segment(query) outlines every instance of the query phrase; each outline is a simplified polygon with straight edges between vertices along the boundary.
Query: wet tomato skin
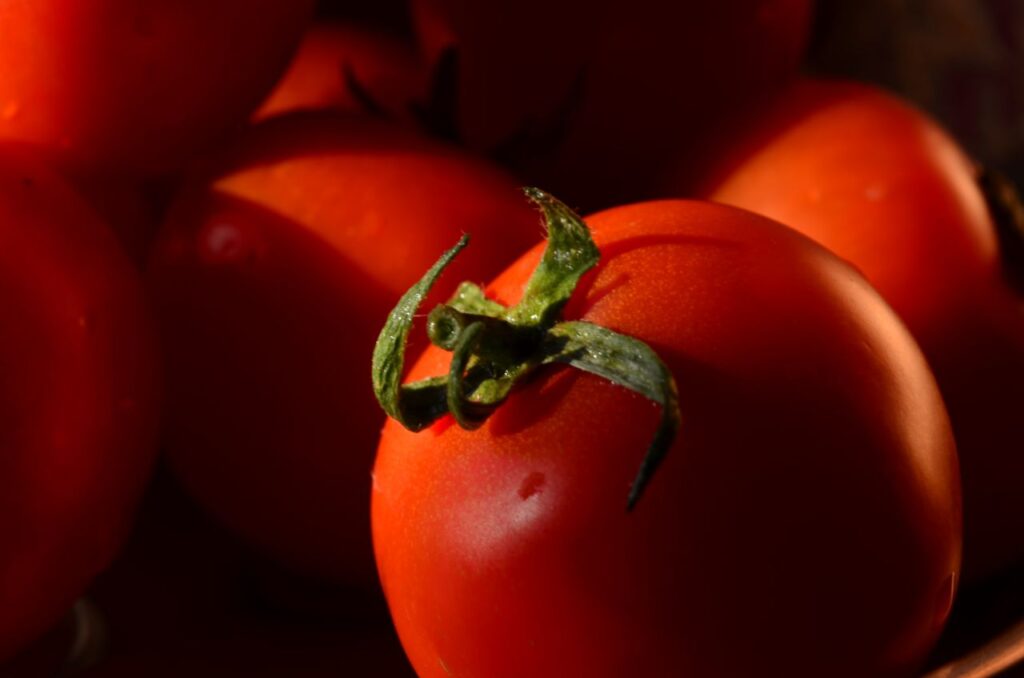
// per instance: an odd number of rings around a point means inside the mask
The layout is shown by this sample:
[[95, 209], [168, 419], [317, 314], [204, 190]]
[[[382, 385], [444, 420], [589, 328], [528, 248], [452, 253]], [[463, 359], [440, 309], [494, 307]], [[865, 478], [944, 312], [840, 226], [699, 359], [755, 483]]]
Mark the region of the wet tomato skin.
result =
[[[464, 263], [458, 275], [484, 281], [531, 244], [542, 231], [538, 215], [521, 200], [518, 187], [508, 176], [479, 159], [377, 120], [327, 113], [280, 116], [255, 127], [178, 198], [160, 232], [148, 270], [169, 365], [165, 436], [170, 465], [198, 503], [263, 553], [300, 572], [350, 585], [376, 584], [368, 526], [369, 474], [383, 415], [374, 402], [368, 366], [377, 332], [401, 294], [429, 267], [436, 252], [454, 244], [466, 230], [474, 232], [484, 257]], [[438, 289], [438, 302], [455, 288]]]
[[949, 135], [923, 113], [877, 89], [854, 82], [801, 80], [757, 111], [758, 120], [738, 123], [728, 143], [721, 145], [698, 195], [770, 216], [808, 235], [857, 267], [901, 317], [921, 346], [937, 378], [956, 433], [964, 486], [965, 524], [965, 576], [977, 579], [1024, 559], [1024, 457], [1019, 453], [1022, 430], [1018, 414], [1024, 406], [1024, 311], [1021, 294], [1012, 287], [1004, 273], [997, 233], [977, 182], [977, 168]]
[[[656, 406], [631, 392], [569, 369], [552, 370], [517, 391], [479, 430], [466, 432], [446, 419], [415, 435], [390, 420], [383, 431], [373, 475], [373, 534], [380, 576], [402, 644], [421, 676], [732, 676], [755, 675], [766, 666], [786, 666], [788, 675], [910, 675], [931, 646], [948, 614], [959, 568], [960, 520], [955, 446], [940, 397], [919, 351], [891, 311], [855, 272], [803, 237], [750, 213], [704, 203], [665, 201], [615, 208], [587, 219], [604, 257], [565, 312], [645, 340], [667, 361], [681, 390], [682, 424], [678, 440], [632, 514], [625, 511], [627, 491], [659, 418]], [[534, 250], [502, 274], [488, 290], [503, 303], [514, 303], [541, 252]], [[444, 372], [448, 355], [432, 347], [411, 369], [410, 380]]]
[[0, 337], [0, 551], [0, 664], [59, 621], [92, 581], [110, 563], [124, 539], [156, 454], [159, 385], [156, 343], [139, 277], [108, 228], [69, 184], [39, 158], [24, 149], [0, 145], [0, 303], [3, 328]]

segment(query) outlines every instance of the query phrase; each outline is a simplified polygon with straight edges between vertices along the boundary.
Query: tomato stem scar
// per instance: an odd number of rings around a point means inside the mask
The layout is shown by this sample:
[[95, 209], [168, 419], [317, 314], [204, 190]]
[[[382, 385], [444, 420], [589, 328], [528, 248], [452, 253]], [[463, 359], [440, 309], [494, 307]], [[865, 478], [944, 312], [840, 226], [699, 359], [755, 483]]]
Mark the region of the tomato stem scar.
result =
[[681, 419], [676, 384], [669, 369], [648, 345], [637, 339], [585, 321], [563, 321], [560, 315], [583, 275], [597, 264], [600, 255], [583, 220], [564, 204], [540, 190], [528, 187], [523, 192], [541, 208], [547, 229], [547, 244], [540, 262], [528, 280], [521, 301], [510, 308], [486, 297], [481, 287], [464, 282], [449, 301], [434, 308], [428, 318], [427, 334], [434, 345], [453, 353], [448, 374], [403, 385], [405, 350], [414, 315], [445, 267], [468, 244], [468, 235], [442, 255], [420, 280], [403, 295], [386, 322], [377, 341], [373, 357], [373, 387], [378, 400], [385, 412], [411, 431], [420, 431], [448, 412], [463, 429], [476, 429], [502, 404], [519, 381], [542, 365], [563, 364], [594, 374], [640, 394], [661, 406], [662, 418], [632, 484], [627, 500], [627, 511], [634, 507], [674, 440]]

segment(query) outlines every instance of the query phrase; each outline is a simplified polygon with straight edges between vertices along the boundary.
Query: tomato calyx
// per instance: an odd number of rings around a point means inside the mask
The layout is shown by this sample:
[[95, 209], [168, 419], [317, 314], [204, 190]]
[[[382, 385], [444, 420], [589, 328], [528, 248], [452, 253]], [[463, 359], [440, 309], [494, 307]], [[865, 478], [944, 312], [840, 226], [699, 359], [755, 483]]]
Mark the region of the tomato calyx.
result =
[[539, 189], [527, 188], [524, 193], [542, 209], [548, 233], [547, 246], [536, 269], [532, 273], [519, 303], [509, 308], [487, 297], [479, 286], [465, 281], [447, 303], [438, 305], [428, 316], [427, 332], [432, 344], [453, 353], [448, 373], [405, 385], [401, 384], [407, 340], [416, 311], [444, 269], [468, 243], [468, 235], [444, 254], [399, 301], [381, 331], [373, 354], [373, 383], [375, 394], [385, 412], [409, 430], [420, 431], [447, 413], [464, 429], [477, 429], [523, 379], [543, 365], [565, 364], [601, 377], [640, 394], [661, 406], [661, 421], [636, 474], [627, 499], [627, 511], [634, 507], [673, 442], [681, 421], [676, 384], [668, 368], [648, 345], [637, 339], [585, 321], [562, 321], [561, 314], [583, 275], [597, 264], [600, 255], [584, 222], [567, 206]]
[[996, 229], [1005, 275], [1016, 291], [1024, 295], [1024, 203], [1014, 183], [1007, 176], [992, 168], [981, 166], [978, 171], [977, 181], [985, 199]]

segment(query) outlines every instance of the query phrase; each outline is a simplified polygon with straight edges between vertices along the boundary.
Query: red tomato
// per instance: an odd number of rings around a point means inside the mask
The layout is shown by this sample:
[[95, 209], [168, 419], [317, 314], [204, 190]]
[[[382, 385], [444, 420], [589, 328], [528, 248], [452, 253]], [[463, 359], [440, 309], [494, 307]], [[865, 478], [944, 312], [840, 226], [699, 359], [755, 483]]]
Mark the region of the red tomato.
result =
[[[318, 23], [306, 33], [290, 66], [271, 94], [255, 114], [256, 120], [291, 110], [328, 108], [351, 113], [379, 113], [389, 117], [406, 118], [411, 114], [410, 106], [422, 98], [426, 87], [426, 69], [421, 65], [413, 47], [385, 33], [351, 24]], [[364, 96], [370, 100], [360, 100]]]
[[374, 402], [368, 364], [376, 334], [398, 297], [431, 264], [435, 253], [469, 230], [478, 233], [482, 258], [467, 262], [462, 274], [482, 281], [533, 242], [542, 230], [536, 213], [524, 205], [511, 179], [481, 161], [387, 124], [367, 119], [308, 114], [275, 118], [258, 127], [222, 160], [214, 178], [181, 197], [158, 236], [150, 271], [161, 321], [169, 375], [165, 435], [170, 462], [192, 494], [218, 518], [267, 553], [300, 570], [341, 581], [373, 581], [373, 560], [368, 526], [369, 474], [383, 416]]
[[[675, 375], [682, 409], [681, 432], [633, 512], [624, 511], [627, 491], [657, 423], [657, 407], [630, 391], [568, 368], [552, 369], [513, 393], [479, 430], [467, 431], [443, 421], [415, 434], [390, 420], [384, 429], [374, 470], [372, 520], [380, 575], [402, 643], [420, 676], [751, 676], [782, 666], [792, 676], [908, 676], [934, 641], [950, 609], [960, 558], [958, 482], [954, 444], [938, 390], [920, 352], [896, 317], [862, 278], [814, 243], [755, 214], [705, 203], [666, 200], [612, 209], [588, 220], [604, 258], [566, 309], [565, 318], [580, 318], [640, 339], [654, 348]], [[534, 250], [496, 279], [489, 291], [501, 303], [515, 303], [541, 252]], [[432, 347], [410, 372], [412, 380], [447, 372], [447, 355]]]
[[72, 182], [115, 234], [122, 247], [139, 269], [143, 268], [161, 218], [161, 202], [156, 196], [163, 188], [130, 178], [86, 174], [71, 178]]
[[107, 228], [65, 181], [34, 159], [8, 147], [0, 148], [0, 306], [5, 314], [0, 344], [0, 520], [0, 663], [63, 616], [92, 579], [109, 563], [128, 530], [131, 515], [155, 456], [158, 385], [155, 344], [137, 275]]
[[448, 46], [457, 49], [457, 114], [459, 131], [470, 147], [501, 153], [535, 183], [552, 189], [573, 202], [602, 208], [643, 192], [654, 168], [694, 142], [723, 113], [778, 85], [795, 71], [808, 34], [812, 0], [732, 0], [712, 2], [633, 1], [625, 11], [621, 2], [524, 0], [415, 0], [412, 7], [424, 52], [434, 62]]
[[153, 173], [176, 168], [244, 120], [284, 68], [311, 11], [313, 0], [145, 0], [37, 0], [0, 3], [0, 26], [4, 26], [4, 38], [0, 43], [0, 137], [29, 142], [60, 151], [75, 166], [117, 168]]
[[1024, 410], [1024, 314], [1021, 295], [1014, 292], [1003, 275], [995, 229], [976, 181], [976, 170], [951, 138], [922, 113], [873, 88], [853, 83], [802, 81], [757, 113], [756, 120], [741, 123], [701, 195], [759, 212], [796, 228], [857, 266], [899, 314], [922, 347], [936, 375], [951, 416], [961, 457], [965, 508], [965, 572], [969, 575], [985, 575], [1024, 556], [1024, 465], [1020, 412]]

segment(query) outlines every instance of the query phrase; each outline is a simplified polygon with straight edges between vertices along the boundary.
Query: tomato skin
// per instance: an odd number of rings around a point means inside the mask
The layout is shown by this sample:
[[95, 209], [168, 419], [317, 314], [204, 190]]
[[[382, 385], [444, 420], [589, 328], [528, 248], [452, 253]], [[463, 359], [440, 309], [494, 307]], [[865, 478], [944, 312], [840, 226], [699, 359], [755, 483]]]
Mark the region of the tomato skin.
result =
[[0, 663], [60, 619], [97, 573], [107, 566], [122, 542], [155, 456], [159, 385], [155, 342], [138, 277], [108, 229], [63, 179], [25, 150], [2, 146], [0, 150], [0, 305], [5, 316], [0, 341], [0, 504]]
[[34, 144], [61, 152], [75, 169], [116, 169], [153, 174], [177, 169], [192, 156], [240, 124], [272, 86], [286, 64], [312, 10], [313, 0], [188, 0], [150, 0], [135, 2], [129, 0], [33, 1], [0, 4], [0, 24], [7, 28], [0, 50], [0, 137]]
[[311, 26], [304, 36], [287, 71], [254, 115], [254, 119], [259, 120], [287, 111], [329, 108], [350, 113], [369, 113], [346, 81], [346, 68], [350, 71], [359, 87], [368, 94], [386, 115], [408, 120], [411, 114], [410, 105], [423, 98], [426, 88], [427, 74], [413, 47], [386, 33], [354, 24], [320, 22]]
[[[658, 420], [656, 405], [590, 375], [559, 368], [521, 388], [476, 432], [442, 422], [416, 435], [390, 420], [384, 428], [374, 470], [372, 518], [379, 572], [400, 638], [419, 676], [508, 676], [746, 676], [784, 665], [788, 675], [908, 676], [933, 643], [948, 613], [959, 567], [960, 521], [955, 447], [940, 397], [922, 356], [894, 315], [858, 275], [813, 243], [757, 215], [706, 203], [664, 201], [615, 208], [587, 219], [604, 257], [565, 312], [639, 338], [657, 350], [676, 376], [683, 416], [679, 437], [633, 513], [625, 512], [626, 495]], [[488, 289], [503, 303], [514, 303], [541, 252], [534, 250], [501, 275]], [[431, 347], [410, 372], [410, 380], [444, 372], [447, 355]]]
[[726, 145], [709, 181], [698, 193], [717, 201], [750, 209], [792, 226], [856, 265], [894, 308], [919, 342], [937, 377], [956, 432], [964, 486], [965, 518], [965, 575], [980, 578], [1024, 557], [1024, 519], [1024, 457], [1019, 454], [1022, 431], [1018, 414], [1024, 407], [1024, 317], [1020, 295], [1012, 291], [1001, 271], [995, 230], [976, 182], [974, 166], [950, 137], [925, 115], [882, 92], [860, 84], [804, 80], [758, 112], [759, 119]]
[[392, 125], [357, 117], [306, 114], [274, 118], [257, 127], [219, 162], [209, 181], [204, 179], [180, 197], [159, 234], [149, 272], [164, 339], [169, 376], [165, 439], [170, 463], [191, 494], [217, 518], [269, 555], [300, 571], [344, 583], [364, 584], [375, 580], [368, 524], [368, 477], [383, 416], [373, 397], [368, 365], [376, 336], [397, 299], [429, 267], [437, 251], [452, 246], [465, 231], [473, 231], [484, 256], [464, 263], [439, 293], [450, 293], [461, 276], [483, 280], [533, 243], [542, 230], [538, 215], [526, 205], [509, 177], [479, 160]]
[[[594, 209], [642, 196], [655, 169], [692, 145], [723, 114], [779, 86], [795, 73], [807, 38], [813, 6], [812, 0], [730, 0], [703, 3], [636, 0], [624, 12], [622, 3], [605, 0], [551, 2], [532, 0], [478, 2], [474, 0], [414, 0], [411, 7], [425, 57], [435, 63], [445, 48], [454, 46], [459, 56], [457, 79], [457, 127], [468, 146], [488, 152], [498, 150], [522, 175], [572, 204]], [[524, 132], [537, 138], [523, 149], [507, 145]]]

